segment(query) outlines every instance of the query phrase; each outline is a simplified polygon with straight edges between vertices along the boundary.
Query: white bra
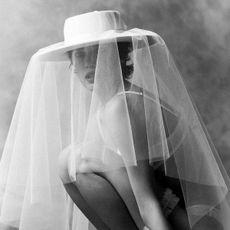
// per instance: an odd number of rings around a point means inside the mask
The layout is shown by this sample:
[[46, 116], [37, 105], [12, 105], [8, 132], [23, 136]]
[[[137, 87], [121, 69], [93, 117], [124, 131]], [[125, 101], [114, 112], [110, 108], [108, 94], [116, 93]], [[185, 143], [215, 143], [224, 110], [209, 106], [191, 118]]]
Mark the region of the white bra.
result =
[[[145, 94], [142, 93], [144, 92], [129, 91], [122, 91], [124, 92], [120, 92], [116, 95], [123, 95], [127, 93], [138, 95], [144, 96], [146, 98], [156, 103], [159, 103], [157, 100]], [[161, 103], [160, 103], [162, 108], [163, 108], [169, 112], [175, 115], [176, 116], [178, 116], [178, 114], [176, 114], [176, 112], [171, 109], [168, 107], [167, 107]]]

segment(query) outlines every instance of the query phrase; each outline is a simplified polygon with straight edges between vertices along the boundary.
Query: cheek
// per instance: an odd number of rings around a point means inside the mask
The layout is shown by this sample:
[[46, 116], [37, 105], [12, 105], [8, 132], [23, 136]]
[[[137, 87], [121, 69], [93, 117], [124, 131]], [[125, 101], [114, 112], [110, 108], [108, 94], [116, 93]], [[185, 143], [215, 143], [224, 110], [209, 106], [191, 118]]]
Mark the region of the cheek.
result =
[[79, 71], [76, 75], [76, 76], [83, 84], [84, 80], [84, 76], [85, 76], [83, 72], [81, 71], [80, 73]]
[[74, 65], [73, 70], [74, 74], [79, 80], [83, 81], [86, 74], [86, 68], [85, 70], [84, 66], [80, 65]]
[[85, 63], [85, 58], [82, 56], [78, 57], [75, 57], [74, 61], [73, 59], [73, 64], [77, 72], [78, 71], [82, 71], [84, 69]]

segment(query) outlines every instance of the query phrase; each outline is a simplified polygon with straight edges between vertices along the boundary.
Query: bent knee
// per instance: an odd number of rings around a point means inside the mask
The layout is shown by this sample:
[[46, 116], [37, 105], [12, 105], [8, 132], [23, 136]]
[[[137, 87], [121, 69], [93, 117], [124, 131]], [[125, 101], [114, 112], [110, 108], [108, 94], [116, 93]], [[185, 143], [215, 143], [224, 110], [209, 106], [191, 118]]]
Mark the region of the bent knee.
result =
[[59, 176], [64, 184], [65, 183], [71, 182], [71, 178], [70, 177], [68, 168], [69, 166], [68, 167], [68, 162], [70, 154], [69, 148], [66, 149], [59, 154], [58, 161], [58, 170]]
[[[63, 183], [70, 183], [74, 181], [75, 181], [76, 174], [80, 174], [88, 172], [92, 172], [91, 171], [88, 165], [88, 160], [86, 159], [70, 159], [71, 154], [70, 151], [70, 147], [68, 147], [60, 153], [58, 159], [58, 170], [59, 176], [61, 179]], [[74, 168], [75, 167], [71, 168], [70, 164], [70, 160], [78, 160], [78, 167]]]

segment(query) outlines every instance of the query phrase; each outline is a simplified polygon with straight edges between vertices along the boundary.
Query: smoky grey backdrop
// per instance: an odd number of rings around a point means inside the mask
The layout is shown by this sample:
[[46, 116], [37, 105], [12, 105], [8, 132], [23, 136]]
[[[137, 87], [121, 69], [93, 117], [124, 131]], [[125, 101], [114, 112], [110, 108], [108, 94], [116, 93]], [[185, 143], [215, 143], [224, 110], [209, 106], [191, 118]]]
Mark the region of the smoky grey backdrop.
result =
[[16, 102], [28, 62], [32, 54], [40, 48], [63, 40], [63, 26], [65, 18], [78, 14], [94, 10], [114, 9], [119, 10], [130, 28], [137, 27], [154, 31], [162, 36], [169, 48], [181, 73], [193, 99], [197, 106], [213, 141], [229, 173], [230, 173], [230, 0], [224, 0], [22, 0], [18, 1], [12, 0], [0, 0], [0, 124], [0, 158]]

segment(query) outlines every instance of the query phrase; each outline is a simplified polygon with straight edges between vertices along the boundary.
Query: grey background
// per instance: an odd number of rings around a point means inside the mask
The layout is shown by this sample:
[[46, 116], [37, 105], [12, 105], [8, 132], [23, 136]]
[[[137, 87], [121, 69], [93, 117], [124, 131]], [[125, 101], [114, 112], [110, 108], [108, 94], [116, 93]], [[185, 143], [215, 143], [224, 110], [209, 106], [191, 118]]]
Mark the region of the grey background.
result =
[[137, 27], [155, 31], [163, 37], [172, 53], [178, 67], [195, 102], [213, 141], [222, 158], [226, 168], [230, 171], [230, 57], [230, 0], [224, 0], [101, 0], [7, 0], [0, 0], [0, 124], [0, 158], [8, 131], [14, 108], [28, 62], [32, 54], [40, 48], [63, 40], [63, 24], [65, 18], [78, 14], [94, 10], [116, 9], [120, 11], [130, 28]]

